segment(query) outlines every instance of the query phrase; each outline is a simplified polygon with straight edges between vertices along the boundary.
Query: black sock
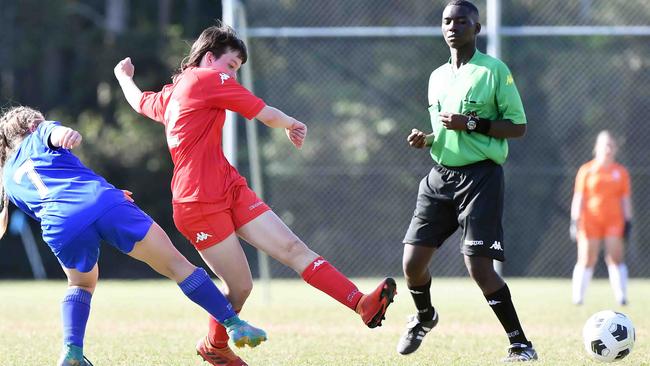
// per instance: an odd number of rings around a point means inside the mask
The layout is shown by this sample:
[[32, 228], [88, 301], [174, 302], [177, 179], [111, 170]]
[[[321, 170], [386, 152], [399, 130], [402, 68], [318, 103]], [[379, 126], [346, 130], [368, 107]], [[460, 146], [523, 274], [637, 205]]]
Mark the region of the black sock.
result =
[[502, 288], [491, 294], [485, 296], [486, 299], [502, 325], [509, 339], [510, 343], [523, 343], [528, 344], [528, 342], [521, 326], [515, 309], [511, 299], [511, 295], [508, 286], [504, 285]]
[[431, 303], [430, 293], [431, 277], [428, 282], [424, 285], [418, 286], [408, 286], [411, 295], [415, 303], [418, 313], [418, 320], [421, 322], [430, 321], [434, 318], [435, 310]]

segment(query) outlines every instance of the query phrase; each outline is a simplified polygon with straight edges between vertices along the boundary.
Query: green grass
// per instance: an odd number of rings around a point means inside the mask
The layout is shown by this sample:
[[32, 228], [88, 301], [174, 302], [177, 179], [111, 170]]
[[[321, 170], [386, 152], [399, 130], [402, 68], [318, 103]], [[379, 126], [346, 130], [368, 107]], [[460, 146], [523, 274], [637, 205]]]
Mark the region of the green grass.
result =
[[[299, 280], [274, 280], [270, 287], [271, 303], [263, 302], [264, 287], [258, 283], [241, 317], [265, 329], [270, 340], [256, 348], [237, 351], [251, 365], [317, 365], [321, 366], [354, 365], [498, 365], [505, 354], [506, 338], [498, 322], [475, 285], [468, 279], [433, 279], [434, 303], [441, 315], [440, 325], [426, 338], [419, 352], [407, 357], [396, 354], [395, 346], [404, 326], [407, 315], [412, 312], [412, 304], [403, 282], [398, 282], [399, 294], [389, 312], [383, 327], [372, 330], [366, 328], [354, 313]], [[86, 335], [85, 354], [98, 366], [205, 365], [194, 353], [195, 342], [207, 332], [207, 317], [202, 310], [186, 299], [173, 283], [161, 281], [100, 281], [94, 297], [91, 315]], [[597, 311], [610, 308], [627, 313], [635, 323], [637, 334], [635, 350], [618, 365], [650, 365], [650, 345], [647, 341], [650, 327], [650, 280], [632, 280], [630, 286], [630, 305], [624, 308], [615, 306], [609, 285], [605, 280], [594, 281], [589, 288], [585, 306], [570, 305], [570, 280], [512, 279], [509, 284], [525, 330], [540, 355], [539, 365], [591, 365], [597, 363], [588, 358], [582, 348], [581, 328], [588, 316]], [[0, 281], [0, 366], [53, 365], [60, 349], [61, 339], [59, 305], [66, 286], [65, 281]], [[360, 289], [373, 289], [377, 280], [359, 280]]]

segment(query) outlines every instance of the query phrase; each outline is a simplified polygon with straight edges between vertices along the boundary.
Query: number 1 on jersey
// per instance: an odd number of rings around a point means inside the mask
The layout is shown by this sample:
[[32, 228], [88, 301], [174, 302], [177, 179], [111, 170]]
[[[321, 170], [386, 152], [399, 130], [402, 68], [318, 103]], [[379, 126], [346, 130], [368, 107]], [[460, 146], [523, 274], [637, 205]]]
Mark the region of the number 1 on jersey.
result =
[[46, 199], [49, 193], [49, 190], [42, 180], [38, 173], [36, 172], [34, 164], [32, 160], [28, 158], [15, 172], [13, 177], [14, 183], [21, 184], [22, 177], [26, 174], [28, 178], [35, 187], [41, 199]]

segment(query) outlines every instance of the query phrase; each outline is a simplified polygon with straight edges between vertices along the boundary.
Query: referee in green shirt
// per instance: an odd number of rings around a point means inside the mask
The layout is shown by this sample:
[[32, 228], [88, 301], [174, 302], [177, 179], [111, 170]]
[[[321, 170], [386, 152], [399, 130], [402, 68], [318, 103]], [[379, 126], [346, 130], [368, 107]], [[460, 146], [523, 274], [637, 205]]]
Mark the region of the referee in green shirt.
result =
[[478, 10], [470, 1], [456, 0], [448, 3], [443, 12], [442, 32], [451, 54], [449, 61], [430, 74], [428, 97], [432, 128], [430, 135], [414, 128], [406, 140], [413, 148], [429, 147], [434, 162], [432, 170], [420, 183], [416, 207], [404, 241], [403, 267], [407, 284], [417, 309], [397, 347], [398, 353], [409, 354], [417, 350], [426, 334], [438, 323], [439, 317], [431, 303], [430, 295], [431, 277], [427, 267], [436, 249], [461, 226], [463, 231], [461, 249], [467, 269], [482, 291], [488, 303], [503, 326], [510, 343], [505, 362], [537, 360], [536, 352], [522, 329], [507, 286], [493, 267], [493, 260], [504, 261], [504, 248], [502, 222], [504, 183], [502, 166], [508, 153], [507, 139], [524, 136], [526, 129], [526, 119], [521, 100], [510, 71], [502, 61], [479, 52], [476, 48], [476, 38], [481, 29]]

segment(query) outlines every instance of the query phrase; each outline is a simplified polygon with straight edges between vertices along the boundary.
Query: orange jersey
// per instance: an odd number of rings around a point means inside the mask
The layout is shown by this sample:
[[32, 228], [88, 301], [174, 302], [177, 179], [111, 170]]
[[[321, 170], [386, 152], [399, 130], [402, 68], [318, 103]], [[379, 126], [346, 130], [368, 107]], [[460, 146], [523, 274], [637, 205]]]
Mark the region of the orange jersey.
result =
[[174, 165], [174, 174], [172, 180], [173, 203], [202, 202], [211, 203], [226, 202], [230, 189], [237, 186], [246, 185], [246, 181], [226, 159], [222, 150], [222, 129], [224, 124], [226, 109], [236, 112], [248, 119], [254, 118], [266, 105], [263, 100], [255, 96], [227, 74], [206, 68], [191, 67], [183, 71], [176, 79], [174, 83], [164, 86], [160, 92], [143, 92], [140, 102], [141, 113], [146, 116], [165, 125], [168, 146]]
[[581, 221], [586, 223], [590, 222], [613, 223], [623, 223], [624, 219], [622, 200], [630, 195], [630, 180], [628, 172], [622, 165], [615, 163], [610, 164], [606, 166], [600, 166], [593, 160], [581, 166], [576, 177], [575, 188], [575, 192], [582, 195]]

